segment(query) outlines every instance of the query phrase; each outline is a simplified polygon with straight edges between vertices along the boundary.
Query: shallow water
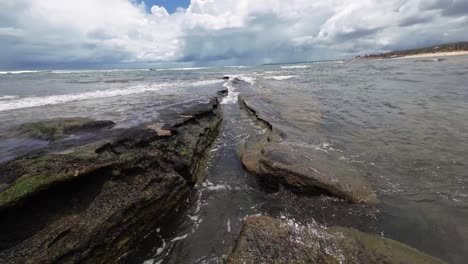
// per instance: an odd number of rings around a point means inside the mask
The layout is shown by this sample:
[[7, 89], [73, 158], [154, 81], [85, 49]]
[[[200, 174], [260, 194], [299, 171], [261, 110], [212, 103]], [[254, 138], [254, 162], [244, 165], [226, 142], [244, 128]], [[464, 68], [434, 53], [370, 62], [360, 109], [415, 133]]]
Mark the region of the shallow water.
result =
[[[213, 146], [205, 175], [206, 181], [197, 186], [177, 222], [161, 230], [157, 230], [142, 241], [141, 248], [132, 258], [135, 262], [160, 263], [219, 263], [229, 252], [241, 227], [242, 220], [246, 215], [261, 214], [291, 218], [303, 223], [316, 221], [321, 224], [349, 226], [395, 239], [452, 263], [465, 263], [468, 258], [468, 183], [468, 85], [468, 57], [459, 56], [438, 61], [413, 59], [338, 63], [325, 63], [234, 68], [210, 68], [162, 71], [88, 71], [32, 72], [0, 75], [0, 134], [24, 122], [64, 116], [85, 116], [116, 121], [119, 127], [128, 127], [156, 119], [172, 104], [213, 94], [222, 88], [224, 82], [218, 78], [224, 75], [235, 75], [248, 82], [237, 86], [224, 85], [232, 91], [222, 104], [224, 119], [221, 134]], [[287, 144], [295, 144], [313, 151], [325, 151], [343, 162], [354, 164], [372, 183], [382, 203], [376, 208], [360, 205], [351, 205], [332, 198], [320, 196], [298, 196], [285, 190], [275, 192], [263, 188], [252, 175], [242, 169], [238, 156], [238, 150], [245, 140], [261, 137], [264, 130], [238, 105], [236, 94], [255, 96], [254, 104], [283, 135]], [[36, 149], [46, 146], [45, 142], [4, 140], [0, 138], [0, 161], [9, 159], [26, 151], [30, 145]]]

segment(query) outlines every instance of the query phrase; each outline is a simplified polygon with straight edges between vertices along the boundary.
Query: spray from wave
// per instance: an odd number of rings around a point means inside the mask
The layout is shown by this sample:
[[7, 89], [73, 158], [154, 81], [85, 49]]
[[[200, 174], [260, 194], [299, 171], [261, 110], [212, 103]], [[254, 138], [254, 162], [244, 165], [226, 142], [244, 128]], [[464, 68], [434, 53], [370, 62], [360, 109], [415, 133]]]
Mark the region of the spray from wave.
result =
[[240, 93], [236, 91], [236, 89], [233, 85], [233, 81], [236, 80], [241, 80], [248, 83], [252, 85], [255, 84], [255, 77], [243, 75], [239, 75], [235, 76], [226, 76], [224, 77], [229, 77], [229, 80], [224, 83], [223, 87], [227, 88], [228, 92], [228, 95], [222, 99], [221, 104], [233, 104], [237, 103], [238, 99], [238, 97]]

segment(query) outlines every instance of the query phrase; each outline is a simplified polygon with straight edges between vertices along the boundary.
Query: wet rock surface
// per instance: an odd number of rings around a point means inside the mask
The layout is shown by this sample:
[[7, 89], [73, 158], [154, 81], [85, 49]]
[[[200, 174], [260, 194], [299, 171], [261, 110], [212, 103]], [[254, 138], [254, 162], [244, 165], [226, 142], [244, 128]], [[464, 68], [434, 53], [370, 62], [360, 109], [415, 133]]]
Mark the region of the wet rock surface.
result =
[[11, 131], [10, 135], [40, 139], [52, 141], [63, 137], [69, 135], [76, 133], [112, 128], [116, 124], [112, 121], [106, 120], [95, 120], [90, 118], [76, 117], [72, 117], [70, 118], [61, 118], [30, 123], [22, 125], [15, 131]]
[[444, 263], [444, 262], [398, 242], [378, 236], [366, 234], [349, 228], [335, 227], [325, 228], [315, 224], [305, 226], [286, 220], [278, 220], [265, 216], [255, 216], [248, 218], [245, 222], [235, 249], [228, 259], [228, 263], [234, 264], [241, 263], [409, 263]]
[[331, 157], [326, 153], [318, 151], [311, 151], [305, 148], [283, 144], [268, 143], [262, 148], [256, 147], [252, 147], [245, 152], [242, 159], [245, 167], [269, 184], [274, 186], [282, 184], [302, 193], [317, 194], [323, 193], [335, 196], [351, 202], [375, 204], [378, 200], [372, 187], [365, 177], [363, 177], [357, 169]]
[[243, 152], [241, 158], [245, 168], [257, 176], [263, 181], [273, 187], [281, 184], [296, 191], [312, 194], [318, 194], [322, 193], [332, 195], [346, 200], [352, 202], [374, 204], [378, 203], [378, 199], [373, 188], [368, 180], [353, 166], [329, 155], [328, 153], [299, 144], [295, 142], [288, 141], [286, 134], [282, 132], [281, 126], [273, 126], [264, 116], [265, 114], [256, 110], [249, 101], [250, 97], [246, 97], [241, 100], [245, 109], [250, 112], [257, 121], [269, 131], [267, 137], [259, 142], [247, 143]]
[[[0, 263], [86, 263], [125, 262], [125, 256], [135, 245], [137, 241], [169, 220], [183, 203], [198, 178], [198, 170], [202, 163], [205, 152], [217, 135], [221, 121], [217, 97], [172, 105], [157, 121], [134, 128], [114, 130], [111, 137], [98, 140], [58, 151], [46, 149], [40, 152], [22, 156], [0, 165], [0, 230], [2, 237], [0, 244]], [[51, 140], [72, 131], [114, 126], [109, 122], [98, 122], [84, 118], [58, 122], [66, 126], [57, 126], [57, 120], [40, 123], [57, 128], [54, 133], [38, 129], [42, 134], [33, 134]], [[36, 131], [25, 124], [25, 133]], [[75, 120], [81, 121], [75, 126]]]

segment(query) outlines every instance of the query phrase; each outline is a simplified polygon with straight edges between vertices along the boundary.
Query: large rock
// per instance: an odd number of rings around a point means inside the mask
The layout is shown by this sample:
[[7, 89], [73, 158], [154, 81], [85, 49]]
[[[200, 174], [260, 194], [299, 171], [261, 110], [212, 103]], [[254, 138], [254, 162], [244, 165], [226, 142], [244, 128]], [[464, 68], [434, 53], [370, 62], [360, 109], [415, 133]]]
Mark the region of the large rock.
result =
[[266, 116], [271, 116], [262, 111], [257, 110], [246, 98], [241, 98], [242, 105], [267, 131], [267, 137], [255, 143], [247, 143], [241, 155], [241, 161], [246, 169], [268, 184], [274, 186], [281, 184], [296, 191], [312, 194], [326, 194], [335, 196], [351, 202], [360, 203], [375, 204], [379, 201], [372, 186], [368, 180], [355, 166], [325, 152], [298, 142], [291, 141], [283, 131], [282, 127], [275, 127], [279, 122], [272, 123], [267, 120]]
[[344, 162], [332, 156], [325, 152], [303, 147], [290, 145], [286, 143], [265, 143], [264, 145], [258, 144], [248, 147], [244, 152], [241, 158], [245, 168], [252, 172], [270, 185], [282, 184], [297, 191], [312, 194], [326, 194], [333, 195], [351, 202], [374, 204], [379, 202], [374, 190], [366, 177], [352, 165]]
[[291, 221], [278, 220], [264, 216], [249, 217], [245, 222], [236, 246], [228, 260], [228, 264], [287, 263], [315, 263], [319, 264], [352, 263], [362, 263], [429, 264], [444, 263], [444, 262], [396, 241], [360, 232], [353, 229], [334, 227], [326, 229], [317, 225], [302, 226]]
[[0, 263], [108, 263], [124, 258], [126, 253], [133, 248], [140, 239], [167, 221], [185, 201], [192, 185], [198, 180], [197, 173], [205, 152], [218, 133], [221, 119], [217, 109], [218, 102], [216, 98], [202, 102], [188, 103], [172, 110], [160, 120], [154, 123], [145, 124], [138, 128], [123, 130], [116, 138], [99, 141], [59, 152], [30, 154], [16, 159], [0, 166]]
[[107, 128], [111, 128], [116, 125], [114, 122], [106, 120], [95, 120], [90, 118], [76, 117], [72, 117], [68, 118], [60, 118], [40, 121], [32, 123], [23, 124], [17, 129], [9, 133], [15, 136], [21, 136], [53, 141], [70, 134], [101, 129]]

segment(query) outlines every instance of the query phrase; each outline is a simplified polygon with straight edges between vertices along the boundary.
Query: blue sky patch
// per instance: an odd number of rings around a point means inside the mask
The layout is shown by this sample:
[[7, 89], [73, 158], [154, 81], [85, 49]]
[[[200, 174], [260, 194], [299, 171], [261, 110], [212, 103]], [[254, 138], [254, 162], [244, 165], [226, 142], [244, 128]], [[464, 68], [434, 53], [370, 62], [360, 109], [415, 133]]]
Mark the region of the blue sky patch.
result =
[[186, 8], [190, 5], [190, 0], [144, 0], [145, 3], [148, 8], [148, 10], [150, 10], [152, 6], [156, 5], [160, 6], [165, 7], [167, 11], [171, 14], [175, 12], [179, 7]]

